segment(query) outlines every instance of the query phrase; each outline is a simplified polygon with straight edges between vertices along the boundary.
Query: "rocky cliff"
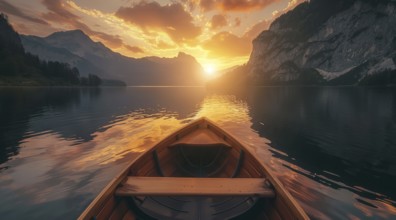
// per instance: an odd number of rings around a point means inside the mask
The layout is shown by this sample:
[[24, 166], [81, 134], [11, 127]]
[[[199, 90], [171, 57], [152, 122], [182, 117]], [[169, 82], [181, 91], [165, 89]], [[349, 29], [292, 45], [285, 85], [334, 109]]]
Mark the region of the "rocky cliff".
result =
[[396, 1], [342, 0], [312, 0], [301, 4], [294, 9], [275, 20], [267, 31], [262, 32], [253, 42], [253, 50], [249, 61], [247, 65], [249, 81], [258, 84], [319, 84], [342, 85], [371, 85], [396, 84]]

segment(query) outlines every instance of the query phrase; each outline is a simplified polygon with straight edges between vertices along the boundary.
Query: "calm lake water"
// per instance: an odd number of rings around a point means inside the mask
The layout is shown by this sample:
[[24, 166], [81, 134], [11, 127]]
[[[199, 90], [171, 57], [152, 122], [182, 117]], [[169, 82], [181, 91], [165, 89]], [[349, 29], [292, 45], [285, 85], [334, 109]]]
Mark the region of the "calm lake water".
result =
[[213, 94], [200, 87], [131, 87], [92, 89], [64, 88], [43, 89], [35, 88], [0, 88], [0, 219], [75, 219], [112, 178], [134, 158], [146, 150], [154, 143], [189, 121], [204, 116], [212, 119], [251, 148], [276, 174], [313, 219], [396, 219], [396, 88], [322, 88], [318, 87], [296, 88], [273, 87], [257, 88], [240, 95]]

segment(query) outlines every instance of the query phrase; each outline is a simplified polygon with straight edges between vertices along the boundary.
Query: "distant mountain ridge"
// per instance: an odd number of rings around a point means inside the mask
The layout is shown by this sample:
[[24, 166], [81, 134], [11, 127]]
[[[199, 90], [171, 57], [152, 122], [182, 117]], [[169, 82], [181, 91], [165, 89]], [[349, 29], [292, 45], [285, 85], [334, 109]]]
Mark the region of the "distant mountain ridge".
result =
[[45, 61], [41, 60], [36, 56], [25, 52], [19, 34], [16, 32], [8, 21], [8, 17], [4, 14], [0, 12], [0, 86], [99, 86], [102, 81], [100, 78], [92, 74], [84, 77], [80, 77], [79, 70], [66, 63], [55, 61]]
[[253, 42], [253, 50], [247, 65], [249, 78], [253, 79], [260, 84], [318, 84], [337, 85], [396, 84], [396, 2], [381, 0], [376, 1], [362, 0], [312, 0], [301, 4], [291, 11], [280, 17], [271, 24], [269, 30], [262, 32]]
[[26, 36], [22, 36], [22, 42], [26, 50], [31, 53], [36, 54], [41, 58], [47, 60], [55, 60], [65, 62], [77, 67], [83, 75], [90, 73], [94, 73], [103, 78], [109, 78], [121, 80], [125, 82], [129, 85], [201, 85], [203, 82], [201, 65], [191, 56], [180, 52], [177, 57], [171, 58], [148, 57], [137, 59], [124, 56], [111, 50], [99, 42], [95, 42], [80, 30], [74, 30], [72, 31], [56, 32], [46, 37]]

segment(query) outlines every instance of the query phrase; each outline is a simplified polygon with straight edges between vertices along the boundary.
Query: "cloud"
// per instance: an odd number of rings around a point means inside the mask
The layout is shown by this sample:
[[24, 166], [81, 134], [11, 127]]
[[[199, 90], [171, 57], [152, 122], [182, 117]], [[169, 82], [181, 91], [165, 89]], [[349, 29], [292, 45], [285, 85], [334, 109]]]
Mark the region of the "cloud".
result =
[[160, 49], [164, 50], [169, 49], [173, 49], [174, 47], [174, 46], [165, 42], [160, 40], [156, 45], [157, 48]]
[[112, 48], [118, 48], [124, 46], [126, 46], [125, 45], [121, 38], [117, 35], [111, 35], [101, 32], [94, 31], [87, 27], [87, 29], [83, 28], [84, 29], [87, 31], [88, 35], [93, 36], [100, 39], [104, 41], [104, 43]]
[[124, 45], [125, 48], [134, 53], [144, 53], [144, 50], [139, 47], [136, 46]]
[[193, 17], [189, 12], [185, 11], [182, 5], [177, 3], [162, 6], [156, 2], [146, 2], [142, 1], [131, 7], [123, 7], [119, 8], [115, 15], [127, 22], [137, 26], [145, 30], [154, 30], [164, 32], [176, 43], [182, 43], [197, 38], [201, 33], [201, 28], [193, 24]]
[[268, 28], [271, 22], [270, 20], [265, 20], [257, 23], [250, 28], [240, 37], [233, 34], [229, 32], [225, 31], [218, 33], [211, 37], [208, 41], [204, 42], [203, 48], [209, 51], [209, 56], [214, 58], [217, 57], [229, 57], [227, 58], [237, 57], [248, 56], [252, 49], [252, 42], [260, 33]]
[[203, 11], [210, 11], [216, 8], [216, 1], [214, 0], [200, 0], [199, 3], [199, 5]]
[[42, 0], [42, 2], [47, 8], [50, 12], [46, 14], [44, 14], [44, 17], [46, 17], [50, 16], [50, 18], [56, 18], [58, 22], [59, 21], [63, 19], [74, 21], [76, 21], [81, 18], [79, 17], [74, 14], [70, 12], [64, 7], [65, 5], [62, 0]]
[[14, 29], [17, 30], [18, 33], [30, 33], [33, 31], [25, 25], [20, 23], [14, 23], [12, 24]]
[[273, 2], [277, 2], [279, 0], [222, 0], [220, 6], [221, 9], [225, 11], [245, 11], [258, 10], [264, 8], [269, 5], [273, 3]]
[[267, 30], [272, 22], [272, 20], [264, 20], [262, 21], [261, 21], [251, 27], [245, 32], [244, 37], [250, 40], [252, 40], [256, 38], [259, 34], [265, 30]]
[[280, 11], [276, 10], [272, 12], [272, 16], [271, 18], [267, 20], [263, 20], [254, 25], [248, 29], [245, 33], [243, 37], [244, 37], [251, 40], [255, 39], [260, 33], [269, 28], [271, 24], [275, 19], [279, 17], [284, 13], [295, 8], [298, 5], [303, 2], [308, 1], [306, 0], [290, 0], [285, 8]]
[[45, 25], [50, 25], [46, 21], [32, 16], [27, 14], [20, 9], [4, 0], [0, 0], [0, 8], [2, 12], [16, 16], [35, 23]]
[[212, 20], [211, 19], [210, 24], [213, 30], [214, 29], [220, 28], [226, 26], [227, 26], [227, 20], [225, 16], [223, 15], [213, 15]]
[[241, 24], [241, 19], [238, 17], [237, 16], [234, 20], [234, 27], [239, 27]]
[[252, 47], [251, 42], [242, 37], [239, 37], [231, 33], [225, 31], [216, 34], [210, 39], [203, 44], [204, 49], [209, 50], [209, 57], [226, 57], [245, 56], [250, 54]]
[[202, 10], [207, 11], [215, 10], [216, 9], [224, 11], [237, 11], [241, 12], [244, 11], [248, 11], [259, 10], [264, 8], [275, 2], [281, 1], [279, 0], [200, 0], [199, 4]]
[[100, 38], [107, 46], [114, 48], [118, 48], [123, 46], [124, 44], [121, 38], [116, 35], [112, 35], [101, 32], [95, 31], [80, 21], [81, 18], [69, 11], [68, 5], [61, 0], [42, 0], [43, 5], [50, 11], [41, 15], [41, 16], [48, 21], [54, 22], [62, 24], [68, 25], [70, 29], [79, 29], [92, 37]]
[[223, 27], [227, 25], [227, 20], [225, 16], [220, 14], [216, 14], [218, 15], [214, 15], [211, 20], [211, 25], [212, 29], [215, 29]]
[[282, 10], [284, 13], [295, 8], [298, 5], [304, 2], [308, 1], [310, 0], [289, 0], [288, 4], [286, 8]]

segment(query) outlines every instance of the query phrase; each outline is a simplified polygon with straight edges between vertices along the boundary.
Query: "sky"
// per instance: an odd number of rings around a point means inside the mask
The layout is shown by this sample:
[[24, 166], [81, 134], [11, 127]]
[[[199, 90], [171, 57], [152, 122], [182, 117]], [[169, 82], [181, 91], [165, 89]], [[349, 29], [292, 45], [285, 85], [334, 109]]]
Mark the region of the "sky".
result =
[[95, 41], [99, 41], [114, 51], [130, 57], [138, 58], [147, 56], [174, 57], [181, 51], [195, 57], [206, 70], [215, 71], [243, 64], [247, 62], [252, 49], [252, 41], [258, 34], [267, 29], [272, 21], [277, 17], [293, 8], [305, 0], [154, 0], [94, 0], [0, 0], [0, 11], [8, 15], [9, 19], [15, 30], [21, 34], [41, 36], [47, 36], [54, 32], [79, 29], [83, 31]]

